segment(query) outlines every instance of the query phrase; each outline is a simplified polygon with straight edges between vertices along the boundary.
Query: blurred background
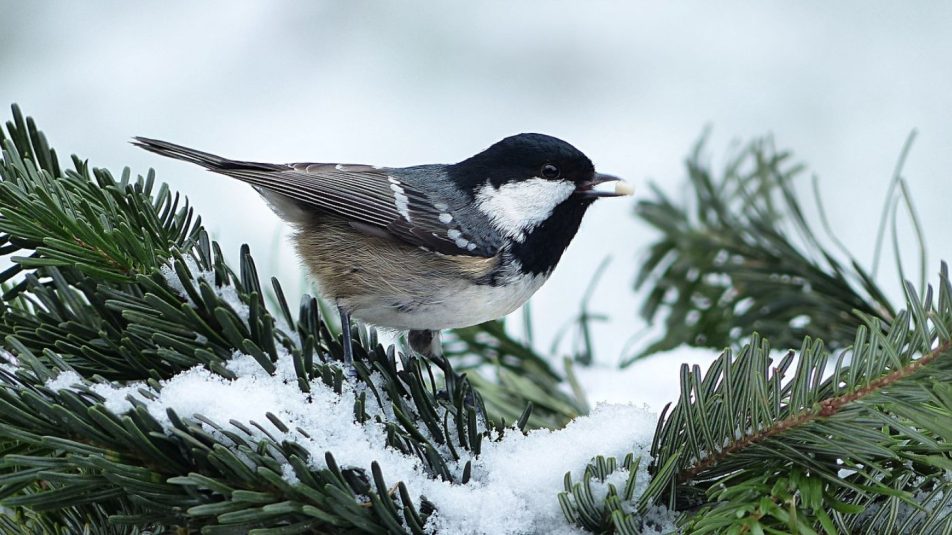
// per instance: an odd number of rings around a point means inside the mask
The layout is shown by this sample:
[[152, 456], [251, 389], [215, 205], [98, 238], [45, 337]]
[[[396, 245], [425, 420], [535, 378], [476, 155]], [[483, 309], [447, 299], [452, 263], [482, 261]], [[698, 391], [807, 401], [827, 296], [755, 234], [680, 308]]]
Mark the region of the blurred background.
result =
[[[712, 128], [708, 146], [714, 162], [723, 162], [732, 143], [771, 133], [779, 148], [788, 148], [816, 174], [833, 229], [862, 262], [870, 262], [881, 206], [902, 144], [913, 128], [919, 132], [904, 171], [928, 238], [930, 276], [941, 259], [952, 260], [949, 201], [952, 197], [952, 25], [952, 3], [929, 2], [910, 7], [894, 2], [563, 2], [375, 2], [207, 1], [52, 3], [0, 0], [0, 106], [16, 102], [35, 119], [64, 157], [73, 152], [115, 172], [128, 165], [139, 174], [154, 166], [160, 179], [188, 195], [225, 251], [236, 261], [241, 243], [250, 243], [262, 276], [278, 275], [291, 295], [306, 284], [287, 240], [288, 231], [251, 189], [241, 183], [135, 149], [128, 142], [133, 135], [156, 137], [237, 158], [252, 160], [353, 162], [393, 166], [458, 161], [515, 132], [541, 132], [563, 138], [588, 153], [600, 170], [626, 177], [645, 196], [650, 180], [676, 196], [684, 184], [683, 160], [707, 125]], [[632, 336], [645, 329], [632, 283], [643, 247], [653, 236], [632, 214], [634, 199], [601, 201], [587, 215], [581, 231], [548, 284], [532, 300], [535, 337], [543, 351], [573, 317], [594, 271], [607, 256], [612, 259], [592, 298], [591, 310], [611, 317], [594, 330], [603, 372], [618, 362]], [[635, 366], [623, 382], [594, 370], [585, 376], [595, 399], [633, 399], [654, 405], [676, 394], [678, 363], [710, 361], [711, 351], [693, 350], [661, 355]], [[880, 284], [898, 301], [901, 293], [891, 251], [880, 269]], [[914, 267], [919, 253], [909, 223], [899, 223], [901, 254]], [[809, 196], [808, 173], [801, 188]]]

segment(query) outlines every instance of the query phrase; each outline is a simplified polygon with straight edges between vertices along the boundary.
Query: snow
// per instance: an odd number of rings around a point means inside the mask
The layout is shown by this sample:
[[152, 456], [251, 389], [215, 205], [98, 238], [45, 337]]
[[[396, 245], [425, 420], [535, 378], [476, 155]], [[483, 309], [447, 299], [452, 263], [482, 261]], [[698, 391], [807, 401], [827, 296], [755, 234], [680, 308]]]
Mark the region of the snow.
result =
[[[324, 452], [331, 451], [340, 466], [369, 469], [372, 461], [379, 462], [389, 485], [403, 480], [412, 496], [424, 496], [438, 507], [426, 525], [428, 532], [447, 535], [480, 534], [498, 535], [536, 533], [571, 534], [582, 531], [566, 522], [557, 499], [566, 471], [577, 481], [594, 455], [616, 456], [620, 461], [629, 451], [643, 457], [639, 470], [644, 471], [649, 461], [648, 453], [657, 418], [650, 410], [630, 404], [599, 404], [589, 416], [578, 418], [559, 431], [537, 430], [525, 435], [511, 428], [498, 440], [484, 440], [480, 457], [464, 457], [448, 467], [459, 476], [467, 460], [472, 460], [472, 478], [465, 486], [429, 478], [418, 459], [386, 447], [385, 427], [376, 423], [358, 424], [353, 419], [354, 400], [367, 386], [347, 383], [339, 396], [318, 379], [312, 380], [310, 395], [300, 392], [290, 355], [280, 353], [274, 375], [269, 375], [248, 355], [236, 353], [226, 366], [238, 376], [231, 381], [197, 366], [162, 382], [157, 392], [143, 383], [116, 386], [104, 383], [88, 384], [75, 372], [65, 371], [45, 384], [50, 390], [73, 389], [82, 383], [104, 398], [105, 407], [118, 415], [132, 408], [129, 398], [136, 398], [167, 430], [172, 425], [165, 411], [172, 408], [180, 417], [201, 414], [225, 428], [232, 428], [231, 419], [245, 424], [255, 420], [278, 440], [294, 440], [312, 454], [309, 461], [314, 468], [324, 468]], [[282, 433], [265, 417], [270, 411], [290, 429]], [[298, 482], [289, 466], [282, 471], [287, 481]], [[647, 483], [648, 473], [641, 473], [638, 481]], [[663, 511], [654, 511], [673, 525]], [[645, 486], [640, 484], [635, 499]], [[265, 434], [249, 426], [254, 433]], [[213, 435], [218, 431], [206, 428]]]
[[[89, 389], [104, 398], [103, 403], [107, 410], [116, 414], [122, 414], [132, 409], [132, 405], [128, 399], [128, 397], [136, 394], [141, 385], [115, 386], [103, 383], [87, 384]], [[83, 379], [76, 371], [66, 371], [60, 373], [53, 379], [46, 382], [45, 386], [55, 391], [66, 389], [70, 389], [75, 386], [85, 384]]]
[[[620, 467], [607, 476], [604, 482], [595, 479], [590, 484], [592, 495], [596, 502], [604, 500], [608, 495], [610, 486], [614, 486], [616, 493], [621, 496], [624, 492], [629, 476], [629, 471], [624, 468]], [[638, 470], [639, 473], [636, 479], [636, 486], [634, 494], [639, 495], [644, 492], [649, 478], [643, 477], [643, 470]]]
[[4, 370], [12, 374], [16, 372], [19, 363], [17, 357], [7, 351], [0, 349], [0, 369]]
[[[247, 319], [249, 312], [249, 307], [240, 298], [234, 286], [230, 285], [216, 286], [215, 281], [215, 275], [213, 271], [202, 270], [191, 256], [184, 256], [185, 264], [192, 277], [192, 286], [197, 289], [201, 280], [205, 280], [220, 299], [227, 304], [243, 319]], [[161, 274], [171, 289], [193, 306], [196, 305], [186, 290], [173, 265], [174, 260], [170, 260], [159, 268]]]
[[[509, 432], [502, 441], [485, 445], [483, 453], [474, 464], [473, 476], [480, 487], [455, 493], [458, 498], [451, 507], [441, 508], [433, 522], [440, 529], [439, 533], [467, 533], [453, 528], [468, 528], [470, 533], [575, 533], [565, 521], [556, 497], [563, 488], [564, 473], [571, 472], [577, 482], [590, 459], [597, 454], [622, 458], [631, 451], [643, 456], [643, 465], [647, 465], [650, 445], [657, 419], [654, 414], [632, 405], [599, 405], [590, 416], [577, 419], [560, 431], [536, 430], [525, 436], [517, 432]], [[472, 514], [481, 510], [477, 517]], [[646, 472], [641, 478], [647, 480]]]
[[54, 379], [52, 379], [46, 382], [45, 386], [50, 389], [56, 391], [64, 389], [69, 389], [73, 386], [79, 384], [83, 384], [83, 379], [79, 374], [73, 371], [67, 371], [59, 373]]

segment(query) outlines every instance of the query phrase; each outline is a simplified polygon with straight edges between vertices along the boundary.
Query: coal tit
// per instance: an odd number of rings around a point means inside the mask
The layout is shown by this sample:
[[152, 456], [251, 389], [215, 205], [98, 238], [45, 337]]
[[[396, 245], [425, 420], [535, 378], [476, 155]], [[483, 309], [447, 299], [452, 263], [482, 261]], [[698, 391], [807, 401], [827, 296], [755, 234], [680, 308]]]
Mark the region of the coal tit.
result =
[[[548, 278], [578, 230], [584, 213], [596, 198], [631, 194], [631, 187], [614, 176], [597, 173], [590, 159], [570, 144], [548, 135], [529, 133], [512, 136], [459, 163], [392, 168], [363, 165], [320, 163], [273, 164], [232, 160], [163, 141], [138, 136], [133, 143], [152, 152], [193, 163], [252, 185], [280, 217], [295, 227], [294, 244], [325, 297], [337, 305], [344, 329], [344, 359], [348, 365], [352, 360], [350, 315], [376, 326], [408, 331], [411, 349], [428, 354], [441, 329], [465, 327], [502, 317], [524, 304]], [[595, 189], [604, 182], [616, 182], [614, 192]]]

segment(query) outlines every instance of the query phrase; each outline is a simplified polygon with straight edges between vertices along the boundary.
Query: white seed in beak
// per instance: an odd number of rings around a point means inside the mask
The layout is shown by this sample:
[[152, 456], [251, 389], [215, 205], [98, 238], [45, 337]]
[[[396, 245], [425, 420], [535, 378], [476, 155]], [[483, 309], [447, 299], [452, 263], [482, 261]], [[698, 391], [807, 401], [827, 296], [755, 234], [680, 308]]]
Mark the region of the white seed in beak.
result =
[[629, 183], [622, 180], [618, 180], [620, 181], [615, 182], [615, 193], [620, 196], [629, 196], [633, 195], [634, 191], [634, 187]]

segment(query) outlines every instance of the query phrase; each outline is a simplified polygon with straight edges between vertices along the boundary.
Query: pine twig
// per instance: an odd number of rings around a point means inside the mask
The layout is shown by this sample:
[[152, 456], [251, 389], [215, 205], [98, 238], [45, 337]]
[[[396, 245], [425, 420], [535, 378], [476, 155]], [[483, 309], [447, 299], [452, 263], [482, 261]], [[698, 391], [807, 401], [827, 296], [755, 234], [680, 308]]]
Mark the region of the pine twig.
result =
[[680, 473], [677, 480], [684, 482], [690, 480], [734, 454], [760, 442], [817, 419], [833, 416], [845, 406], [911, 375], [938, 358], [942, 354], [952, 349], [952, 339], [922, 357], [911, 362], [905, 366], [888, 374], [875, 379], [866, 385], [851, 392], [822, 400], [812, 409], [792, 415], [738, 441], [696, 463]]

